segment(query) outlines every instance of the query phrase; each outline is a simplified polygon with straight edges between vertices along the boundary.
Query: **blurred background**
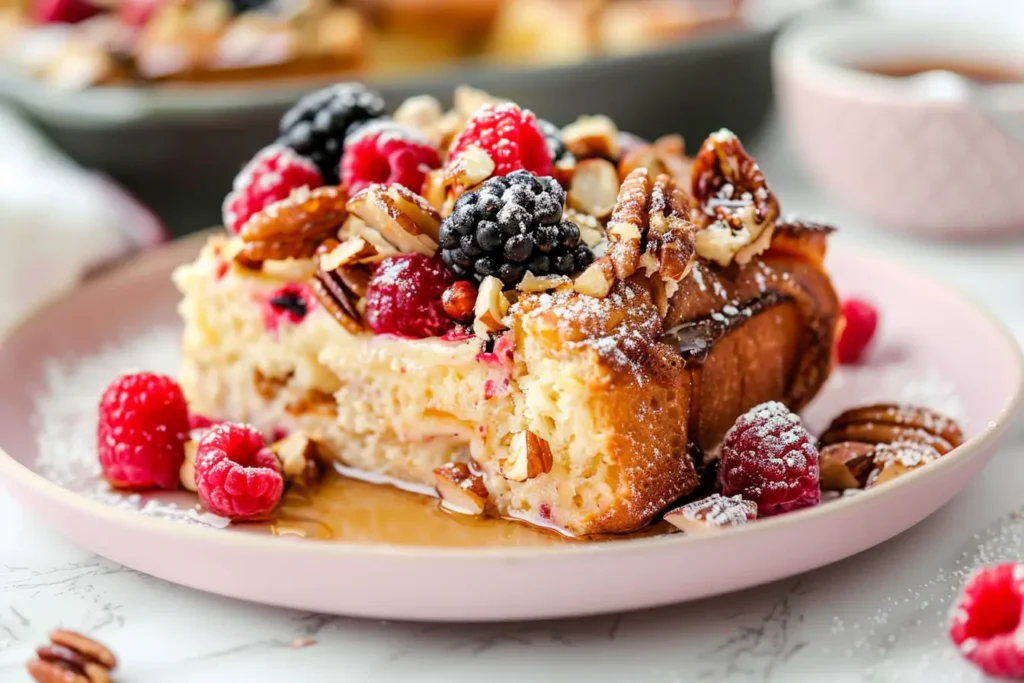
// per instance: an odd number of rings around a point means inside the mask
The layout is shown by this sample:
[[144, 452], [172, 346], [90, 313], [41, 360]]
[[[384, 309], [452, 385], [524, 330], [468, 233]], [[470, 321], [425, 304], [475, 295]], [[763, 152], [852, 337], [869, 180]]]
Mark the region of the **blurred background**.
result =
[[0, 247], [29, 263], [32, 248], [72, 245], [49, 259], [60, 276], [15, 272], [18, 283], [52, 290], [112, 256], [220, 223], [220, 204], [236, 172], [254, 152], [275, 138], [279, 117], [301, 94], [338, 80], [361, 79], [381, 89], [392, 108], [412, 94], [431, 93], [448, 107], [455, 87], [465, 83], [518, 102], [560, 126], [583, 114], [607, 114], [623, 129], [646, 139], [682, 132], [692, 153], [707, 134], [724, 126], [736, 131], [766, 168], [768, 178], [801, 198], [791, 204], [777, 186], [783, 207], [841, 209], [871, 225], [933, 237], [1020, 236], [1024, 227], [1024, 174], [1024, 4], [1015, 0], [277, 0], [0, 0], [0, 212], [6, 240]]

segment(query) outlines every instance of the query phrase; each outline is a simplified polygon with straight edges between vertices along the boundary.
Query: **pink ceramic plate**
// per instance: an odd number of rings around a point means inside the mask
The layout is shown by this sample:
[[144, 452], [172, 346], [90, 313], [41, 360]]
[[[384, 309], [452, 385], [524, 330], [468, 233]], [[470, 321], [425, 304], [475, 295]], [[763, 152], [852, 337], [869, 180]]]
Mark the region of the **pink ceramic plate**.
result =
[[959, 414], [970, 437], [966, 444], [938, 462], [877, 489], [717, 535], [689, 538], [679, 534], [611, 543], [469, 550], [384, 546], [297, 540], [209, 527], [196, 512], [105, 491], [90, 466], [94, 400], [115, 370], [100, 363], [81, 363], [83, 357], [123, 359], [125, 364], [173, 372], [176, 293], [167, 278], [172, 267], [190, 257], [197, 247], [195, 240], [162, 249], [88, 284], [37, 314], [14, 332], [0, 350], [0, 383], [5, 389], [0, 407], [0, 473], [14, 496], [69, 538], [124, 565], [183, 585], [248, 600], [337, 614], [439, 621], [478, 621], [570, 616], [647, 607], [694, 599], [775, 580], [843, 559], [894, 536], [928, 516], [962, 489], [989, 460], [1019, 401], [1023, 368], [1017, 343], [995, 321], [958, 295], [876, 258], [838, 248], [828, 259], [840, 291], [870, 298], [882, 306], [883, 333], [867, 367], [839, 373], [804, 417], [815, 428], [845, 406], [881, 399], [922, 402]]

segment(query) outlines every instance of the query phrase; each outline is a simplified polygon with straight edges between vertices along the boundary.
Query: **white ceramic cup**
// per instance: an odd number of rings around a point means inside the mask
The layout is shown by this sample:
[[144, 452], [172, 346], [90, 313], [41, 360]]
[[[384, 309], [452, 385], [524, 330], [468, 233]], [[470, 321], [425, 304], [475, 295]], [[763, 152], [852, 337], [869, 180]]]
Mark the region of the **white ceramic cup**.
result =
[[[1014, 233], [1024, 235], [1024, 28], [1019, 21], [978, 20], [930, 21], [873, 17], [846, 13], [815, 17], [792, 26], [779, 37], [772, 59], [780, 108], [791, 137], [813, 183], [889, 229], [933, 236], [964, 237]], [[927, 62], [986, 65], [1019, 71], [1022, 79], [1016, 83], [985, 85], [938, 71], [902, 79], [868, 72], [863, 67]]]

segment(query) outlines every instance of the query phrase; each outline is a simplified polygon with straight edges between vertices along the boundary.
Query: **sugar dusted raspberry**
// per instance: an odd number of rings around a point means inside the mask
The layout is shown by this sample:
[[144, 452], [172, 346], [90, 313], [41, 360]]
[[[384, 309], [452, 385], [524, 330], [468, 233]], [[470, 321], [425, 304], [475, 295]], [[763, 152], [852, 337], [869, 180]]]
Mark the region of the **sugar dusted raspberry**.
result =
[[323, 180], [315, 164], [287, 147], [277, 144], [273, 144], [261, 150], [242, 170], [234, 180], [233, 189], [226, 197], [223, 206], [223, 218], [225, 226], [236, 234], [240, 232], [249, 218], [270, 204], [287, 198], [293, 190], [303, 187], [316, 188], [323, 185]]
[[263, 306], [264, 322], [266, 328], [271, 331], [275, 331], [283, 324], [297, 324], [303, 321], [308, 313], [318, 304], [316, 297], [306, 285], [295, 283], [289, 283], [275, 290], [268, 295], [258, 297]]
[[105, 477], [113, 487], [138, 489], [157, 488], [175, 489], [179, 482], [178, 472], [184, 457], [184, 444], [188, 437], [190, 425], [187, 404], [181, 389], [172, 378], [151, 373], [126, 374], [114, 381], [105, 391], [100, 401], [97, 434], [98, 457]]
[[876, 308], [869, 303], [856, 299], [848, 299], [842, 304], [843, 326], [840, 332], [837, 344], [838, 361], [842, 364], [856, 364], [860, 362], [865, 351], [874, 337], [878, 323], [878, 313]]
[[820, 501], [818, 454], [810, 436], [801, 424], [799, 418], [780, 402], [768, 402], [755, 407], [740, 417], [726, 435], [722, 443], [719, 480], [724, 496], [741, 495], [745, 499], [757, 502], [759, 516], [767, 516], [815, 505]]
[[1024, 620], [1024, 563], [1017, 562], [983, 567], [975, 572], [967, 581], [961, 598], [951, 615], [950, 636], [963, 656], [980, 668], [987, 676], [1024, 680], [1024, 631], [1021, 627]]
[[100, 8], [85, 0], [36, 0], [33, 10], [33, 16], [39, 23], [62, 23], [73, 24], [81, 22], [94, 16], [100, 12]]
[[516, 170], [525, 169], [538, 176], [550, 176], [554, 170], [551, 152], [532, 112], [522, 110], [512, 102], [484, 106], [471, 117], [464, 128], [453, 142], [450, 150], [449, 159], [456, 160], [461, 152], [471, 145], [479, 147], [490, 155], [495, 164], [494, 176], [504, 176]]
[[282, 497], [283, 481], [277, 456], [267, 447], [261, 434], [249, 425], [225, 423], [212, 427], [198, 443], [195, 466], [195, 478], [200, 498], [212, 513], [235, 520], [264, 518], [272, 513]]
[[345, 152], [341, 162], [340, 173], [342, 182], [348, 190], [349, 194], [353, 195], [372, 184], [400, 184], [417, 193], [421, 191], [427, 171], [440, 167], [441, 162], [436, 150], [425, 141], [416, 131], [391, 121], [375, 121], [358, 128], [345, 140]]
[[386, 258], [376, 267], [367, 288], [365, 313], [367, 324], [376, 334], [395, 334], [415, 338], [422, 338], [443, 335], [456, 326], [456, 322], [445, 313], [441, 298], [444, 291], [452, 283], [453, 278], [439, 258], [413, 254], [404, 254]]

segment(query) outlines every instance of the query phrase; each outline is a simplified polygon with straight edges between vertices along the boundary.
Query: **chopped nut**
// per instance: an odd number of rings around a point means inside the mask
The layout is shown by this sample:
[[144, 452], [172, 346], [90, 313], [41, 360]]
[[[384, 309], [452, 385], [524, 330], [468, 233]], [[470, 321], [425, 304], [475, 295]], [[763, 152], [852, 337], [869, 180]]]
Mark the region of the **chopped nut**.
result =
[[195, 461], [197, 453], [198, 443], [196, 439], [189, 439], [184, 446], [185, 458], [179, 470], [179, 476], [180, 482], [185, 489], [195, 493], [198, 489], [195, 479]]
[[503, 476], [510, 481], [523, 482], [551, 471], [553, 464], [552, 454], [548, 442], [530, 431], [526, 430], [513, 435], [509, 449], [509, 455], [501, 464], [501, 471]]
[[496, 277], [488, 276], [481, 282], [475, 304], [474, 311], [476, 318], [474, 328], [478, 336], [485, 337], [491, 333], [505, 328], [506, 326], [503, 321], [509, 309], [509, 301], [504, 295], [502, 282]]
[[605, 159], [593, 158], [584, 160], [578, 164], [567, 194], [567, 200], [570, 207], [600, 219], [609, 216], [615, 207], [619, 189], [619, 181], [618, 174], [613, 164]]
[[725, 266], [734, 260], [742, 265], [768, 248], [779, 212], [779, 206], [756, 162], [749, 156], [736, 136], [726, 129], [707, 137], [692, 165], [693, 221], [703, 229], [697, 234], [697, 252], [701, 257]]
[[288, 198], [270, 204], [251, 217], [242, 228], [240, 236], [244, 244], [234, 258], [244, 267], [257, 268], [266, 260], [280, 260], [288, 258], [308, 258], [312, 256], [321, 242], [330, 237], [342, 226], [348, 215], [345, 205], [347, 197], [343, 189], [336, 187], [324, 187], [313, 189], [302, 187], [292, 192]]
[[926, 408], [891, 404], [881, 404], [849, 410], [836, 417], [819, 440], [824, 445], [852, 441], [876, 444], [903, 442], [919, 443], [934, 448], [940, 455], [944, 455], [963, 442], [963, 434], [956, 422], [949, 418]]
[[450, 162], [446, 172], [446, 178], [448, 189], [447, 201], [453, 201], [466, 190], [474, 187], [491, 176], [496, 167], [494, 161], [487, 152], [475, 145], [469, 145], [459, 154], [455, 160]]
[[567, 208], [563, 213], [563, 219], [572, 222], [577, 225], [580, 231], [581, 241], [592, 249], [602, 242], [605, 238], [605, 230], [601, 223], [598, 219], [591, 215], [577, 211], [571, 208]]
[[320, 267], [326, 270], [336, 270], [346, 265], [368, 263], [379, 258], [377, 249], [365, 239], [361, 237], [351, 237], [318, 258]]
[[606, 116], [584, 116], [579, 118], [573, 123], [563, 128], [562, 136], [568, 150], [579, 160], [597, 157], [616, 160], [619, 156], [618, 129], [614, 122]]
[[690, 181], [691, 161], [684, 155], [684, 142], [681, 136], [675, 135], [669, 135], [658, 139], [655, 143], [642, 145], [624, 154], [619, 162], [618, 171], [620, 178], [624, 179], [636, 168], [646, 168], [650, 177], [656, 177], [662, 174], [668, 175], [681, 185], [688, 188]]
[[466, 463], [449, 463], [433, 470], [436, 484], [436, 489], [445, 507], [455, 512], [473, 515], [484, 514], [488, 493], [480, 476], [472, 472]]
[[598, 298], [603, 298], [608, 296], [615, 281], [614, 268], [611, 261], [608, 257], [602, 257], [589, 266], [583, 273], [578, 276], [573, 285], [574, 290], [582, 294]]
[[317, 444], [301, 431], [295, 431], [270, 446], [271, 450], [276, 454], [281, 463], [282, 474], [286, 480], [308, 486], [316, 482], [321, 474], [320, 469]]
[[439, 125], [444, 114], [441, 106], [437, 99], [428, 95], [420, 95], [408, 98], [396, 109], [392, 117], [395, 122], [419, 131], [427, 138], [439, 144], [440, 140]]
[[664, 519], [688, 535], [712, 532], [745, 524], [757, 518], [757, 505], [751, 501], [745, 500], [740, 496], [726, 497], [719, 494], [714, 494], [708, 497], [686, 504], [665, 514]]
[[487, 105], [499, 104], [505, 101], [486, 92], [486, 91], [465, 85], [461, 85], [455, 88], [453, 99], [453, 103], [454, 109], [462, 118], [467, 119], [471, 118], [479, 109]]
[[442, 294], [442, 304], [446, 313], [455, 320], [462, 322], [467, 322], [473, 319], [475, 306], [477, 299], [477, 289], [470, 281], [457, 281], [448, 287]]
[[395, 184], [387, 186], [374, 184], [360, 192], [348, 201], [347, 210], [365, 222], [367, 226], [377, 231], [389, 243], [403, 253], [417, 253], [431, 257], [438, 248], [437, 240], [441, 219], [438, 213], [421, 197], [403, 186]]
[[867, 482], [867, 488], [874, 488], [910, 472], [921, 468], [939, 459], [942, 455], [930, 446], [916, 443], [879, 444], [875, 449], [874, 455], [875, 465], [879, 468], [872, 473]]
[[859, 489], [864, 488], [870, 475], [876, 468], [874, 455], [875, 445], [857, 442], [843, 442], [827, 446], [822, 449], [819, 455], [820, 481], [822, 490], [834, 490]]
[[443, 216], [449, 215], [451, 207], [446, 205], [448, 192], [451, 182], [448, 177], [447, 172], [445, 168], [431, 169], [426, 175], [423, 188], [422, 195], [427, 202], [437, 211]]
[[526, 293], [548, 291], [567, 284], [571, 281], [567, 276], [552, 274], [541, 276], [535, 276], [531, 271], [527, 271], [523, 278], [516, 287], [518, 291]]

